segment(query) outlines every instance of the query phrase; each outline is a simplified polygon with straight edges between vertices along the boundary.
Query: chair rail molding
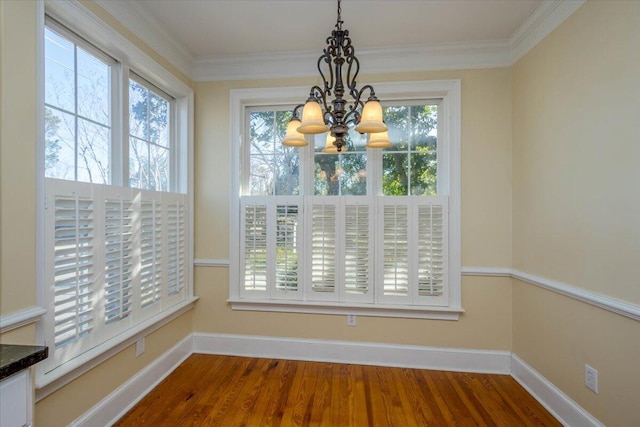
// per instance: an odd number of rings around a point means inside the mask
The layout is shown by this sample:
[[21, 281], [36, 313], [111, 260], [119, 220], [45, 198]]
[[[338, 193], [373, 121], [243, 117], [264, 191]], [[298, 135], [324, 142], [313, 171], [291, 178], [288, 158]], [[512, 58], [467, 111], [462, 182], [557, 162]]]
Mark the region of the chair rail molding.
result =
[[194, 261], [194, 267], [229, 267], [230, 262], [229, 259], [220, 259], [200, 258], [196, 258]]
[[606, 310], [635, 320], [640, 322], [640, 305], [601, 294], [572, 285], [545, 278], [529, 273], [514, 269], [499, 267], [463, 267], [461, 270], [463, 276], [509, 277], [580, 301]]
[[0, 316], [0, 333], [4, 333], [14, 329], [34, 323], [39, 321], [42, 316], [48, 311], [44, 308], [39, 306], [34, 306], [15, 312]]

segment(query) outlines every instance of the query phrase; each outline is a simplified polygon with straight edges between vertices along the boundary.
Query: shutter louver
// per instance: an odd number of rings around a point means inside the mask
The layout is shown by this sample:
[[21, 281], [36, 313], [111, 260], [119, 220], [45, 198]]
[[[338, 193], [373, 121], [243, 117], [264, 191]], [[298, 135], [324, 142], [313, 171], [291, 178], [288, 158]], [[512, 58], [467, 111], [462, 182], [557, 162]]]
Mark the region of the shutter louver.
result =
[[244, 290], [259, 291], [267, 291], [267, 205], [254, 204], [256, 205], [246, 204], [243, 209], [242, 224], [242, 249], [244, 272]]
[[167, 227], [167, 291], [168, 295], [174, 295], [180, 293], [184, 287], [186, 278], [185, 259], [186, 252], [185, 241], [186, 230], [185, 209], [184, 203], [180, 201], [175, 201], [168, 204]]
[[441, 296], [443, 293], [444, 279], [444, 255], [445, 219], [442, 205], [422, 205], [418, 207], [418, 294], [421, 296]]
[[297, 291], [298, 281], [297, 231], [298, 227], [299, 209], [297, 205], [282, 205], [278, 204], [276, 210], [277, 219], [276, 226], [276, 290], [281, 291]]
[[161, 203], [154, 200], [142, 200], [141, 205], [140, 220], [140, 293], [141, 297], [140, 304], [142, 308], [150, 306], [160, 301], [161, 294], [162, 274], [162, 218]]
[[370, 207], [366, 204], [347, 204], [345, 208], [345, 255], [344, 280], [345, 292], [348, 294], [367, 294], [369, 291], [369, 268], [371, 268], [370, 261], [370, 247], [369, 243], [370, 233]]
[[94, 245], [93, 202], [89, 197], [83, 197], [75, 195], [61, 196], [56, 195], [54, 201], [54, 299], [54, 340], [56, 349], [76, 341], [88, 335], [94, 327], [93, 299], [94, 295], [94, 258], [93, 253]]
[[105, 323], [109, 324], [126, 318], [131, 314], [133, 290], [132, 286], [133, 264], [133, 215], [132, 202], [127, 200], [113, 199], [106, 199], [105, 204], [105, 231], [105, 250], [104, 319]]
[[312, 220], [311, 239], [311, 267], [312, 291], [317, 292], [334, 293], [336, 284], [336, 264], [337, 236], [336, 205], [328, 203], [313, 203], [311, 209]]
[[396, 296], [407, 296], [409, 291], [409, 270], [410, 266], [409, 251], [409, 209], [407, 205], [401, 204], [388, 204], [383, 206], [383, 234], [382, 238], [383, 244], [383, 295]]

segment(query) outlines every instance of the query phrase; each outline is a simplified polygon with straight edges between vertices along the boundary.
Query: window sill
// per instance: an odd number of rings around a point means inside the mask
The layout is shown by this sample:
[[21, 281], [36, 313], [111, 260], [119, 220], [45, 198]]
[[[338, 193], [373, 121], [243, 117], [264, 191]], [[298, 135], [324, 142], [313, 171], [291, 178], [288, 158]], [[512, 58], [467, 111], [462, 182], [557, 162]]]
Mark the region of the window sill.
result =
[[190, 310], [199, 297], [187, 297], [186, 300], [159, 313], [131, 329], [96, 347], [45, 374], [36, 370], [36, 401], [40, 400], [59, 389], [134, 343], [139, 339], [151, 333]]
[[460, 314], [464, 312], [463, 308], [427, 306], [412, 306], [346, 303], [338, 303], [280, 300], [261, 300], [229, 299], [232, 310], [298, 313], [329, 314], [334, 315], [353, 315], [383, 317], [449, 320], [458, 320]]

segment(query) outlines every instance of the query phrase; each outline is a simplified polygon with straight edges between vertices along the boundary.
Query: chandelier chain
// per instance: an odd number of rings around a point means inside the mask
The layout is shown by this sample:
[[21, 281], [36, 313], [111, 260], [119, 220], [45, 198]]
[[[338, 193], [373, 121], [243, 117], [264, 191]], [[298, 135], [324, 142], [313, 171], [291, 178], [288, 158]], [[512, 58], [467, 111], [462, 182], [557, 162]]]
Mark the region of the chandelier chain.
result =
[[343, 22], [341, 18], [341, 10], [342, 12], [341, 5], [341, 0], [338, 0], [337, 3], [337, 21], [336, 26], [337, 30], [341, 30]]

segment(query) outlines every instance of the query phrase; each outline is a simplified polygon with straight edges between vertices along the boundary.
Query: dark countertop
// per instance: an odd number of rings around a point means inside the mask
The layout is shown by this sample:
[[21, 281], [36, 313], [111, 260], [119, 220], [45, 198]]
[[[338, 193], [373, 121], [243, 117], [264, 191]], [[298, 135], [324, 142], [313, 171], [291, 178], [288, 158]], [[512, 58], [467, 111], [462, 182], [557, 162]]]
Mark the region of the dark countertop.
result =
[[47, 358], [48, 356], [48, 347], [44, 346], [13, 345], [11, 344], [0, 344], [0, 380], [1, 380], [29, 367]]

